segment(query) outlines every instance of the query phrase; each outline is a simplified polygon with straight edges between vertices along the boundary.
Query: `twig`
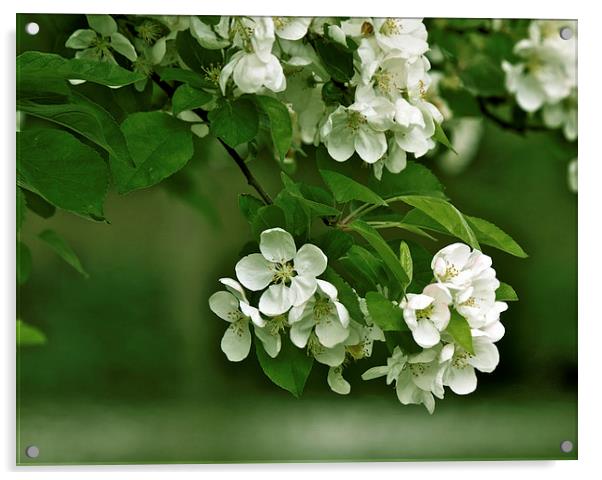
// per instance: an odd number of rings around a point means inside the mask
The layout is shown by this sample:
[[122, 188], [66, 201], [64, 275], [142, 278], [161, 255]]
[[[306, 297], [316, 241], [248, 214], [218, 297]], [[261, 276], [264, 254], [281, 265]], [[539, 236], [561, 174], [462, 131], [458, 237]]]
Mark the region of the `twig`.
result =
[[[226, 144], [222, 139], [218, 138], [218, 140], [235, 162], [245, 177], [249, 186], [250, 185], [256, 191], [266, 205], [272, 204], [273, 202], [271, 198], [251, 172], [244, 160], [235, 149]], [[162, 80], [157, 73], [152, 73], [151, 78], [169, 97], [172, 97], [176, 89], [168, 83]], [[201, 109], [194, 109], [193, 111], [205, 121], [208, 121], [208, 117], [207, 112]]]
[[499, 117], [489, 110], [487, 103], [486, 98], [480, 96], [476, 96], [477, 101], [481, 112], [484, 116], [492, 121], [501, 128], [519, 133], [524, 134], [528, 131], [548, 131], [546, 127], [538, 125], [530, 125], [526, 124], [522, 126], [518, 126], [511, 122]]

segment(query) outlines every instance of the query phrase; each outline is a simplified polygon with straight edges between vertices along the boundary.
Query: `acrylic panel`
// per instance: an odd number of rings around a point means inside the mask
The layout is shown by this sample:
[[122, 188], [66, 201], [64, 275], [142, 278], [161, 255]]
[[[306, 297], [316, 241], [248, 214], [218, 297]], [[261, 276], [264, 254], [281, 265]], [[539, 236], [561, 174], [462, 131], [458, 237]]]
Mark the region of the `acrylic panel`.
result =
[[17, 465], [557, 459], [577, 459], [577, 22], [569, 20], [347, 18], [21, 14], [17, 16], [16, 98], [17, 118], [16, 198], [17, 220]]

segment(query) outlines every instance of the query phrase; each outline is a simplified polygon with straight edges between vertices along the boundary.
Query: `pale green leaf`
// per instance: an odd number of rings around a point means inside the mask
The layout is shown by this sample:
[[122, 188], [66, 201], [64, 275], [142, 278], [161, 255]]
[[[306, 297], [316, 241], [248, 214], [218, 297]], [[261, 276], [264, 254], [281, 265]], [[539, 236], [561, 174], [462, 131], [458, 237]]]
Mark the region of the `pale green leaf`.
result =
[[454, 339], [454, 341], [470, 354], [474, 354], [472, 336], [470, 327], [466, 319], [456, 311], [452, 309], [451, 313], [451, 317], [448, 325], [446, 331], [451, 334]]

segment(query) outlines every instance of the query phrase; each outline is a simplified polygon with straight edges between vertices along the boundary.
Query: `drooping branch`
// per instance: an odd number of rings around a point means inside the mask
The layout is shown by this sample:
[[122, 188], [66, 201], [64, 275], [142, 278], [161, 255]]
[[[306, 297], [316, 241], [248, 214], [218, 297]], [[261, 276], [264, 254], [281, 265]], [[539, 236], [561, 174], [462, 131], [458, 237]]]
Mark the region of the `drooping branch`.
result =
[[[261, 198], [264, 203], [268, 205], [273, 203], [271, 198], [255, 177], [246, 164], [244, 160], [235, 149], [226, 144], [224, 141], [218, 138], [219, 141], [237, 165], [245, 177], [249, 186], [253, 188]], [[168, 83], [164, 81], [155, 73], [153, 73], [151, 78], [171, 99], [176, 89]], [[208, 120], [208, 116], [207, 112], [201, 109], [194, 109], [193, 112], [197, 114], [202, 119], [207, 122]]]

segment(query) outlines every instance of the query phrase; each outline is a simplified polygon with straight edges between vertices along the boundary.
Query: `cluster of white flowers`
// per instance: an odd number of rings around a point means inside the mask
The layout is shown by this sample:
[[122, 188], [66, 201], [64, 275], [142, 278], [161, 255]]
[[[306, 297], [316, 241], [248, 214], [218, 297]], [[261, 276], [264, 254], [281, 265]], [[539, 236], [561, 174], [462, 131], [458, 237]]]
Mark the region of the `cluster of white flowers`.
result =
[[[384, 166], [396, 174], [406, 166], [406, 151], [419, 158], [434, 146], [435, 124], [444, 120], [438, 109], [424, 98], [430, 83], [428, 72], [430, 65], [424, 54], [428, 50], [427, 33], [422, 21], [417, 19], [351, 19], [338, 24], [337, 19], [277, 17], [223, 17], [214, 28], [196, 21], [195, 35], [201, 44], [209, 48], [222, 48], [230, 45], [237, 49], [221, 71], [219, 84], [225, 95], [231, 78], [238, 93], [274, 92], [291, 107], [297, 130], [297, 138], [304, 143], [324, 143], [333, 159], [342, 162], [348, 160], [355, 152], [366, 162], [373, 165], [378, 178]], [[354, 54], [354, 75], [344, 88], [355, 91], [352, 105], [326, 105], [322, 96], [322, 88], [331, 78], [312, 45], [306, 40], [309, 35], [327, 38], [346, 47], [352, 43], [358, 47]]]
[[[221, 346], [229, 361], [241, 361], [248, 356], [251, 344], [250, 324], [266, 352], [272, 358], [277, 357], [281, 349], [282, 341], [281, 335], [288, 330], [291, 342], [299, 348], [303, 348], [319, 362], [329, 366], [328, 383], [333, 391], [343, 394], [349, 393], [350, 385], [342, 378], [342, 368], [347, 356], [357, 359], [371, 356], [373, 340], [385, 341], [382, 331], [374, 325], [363, 325], [351, 319], [347, 310], [338, 300], [338, 292], [334, 285], [319, 278], [327, 268], [327, 256], [314, 244], [306, 244], [297, 250], [293, 237], [280, 227], [262, 231], [259, 248], [261, 253], [248, 254], [238, 262], [235, 268], [238, 281], [228, 278], [219, 279], [227, 290], [214, 293], [209, 300], [210, 309], [217, 315], [231, 324], [223, 336]], [[244, 288], [254, 292], [261, 292], [257, 307], [251, 306]]]
[[[276, 358], [281, 350], [284, 335], [288, 333], [291, 343], [330, 368], [327, 379], [330, 388], [338, 394], [348, 394], [352, 386], [341, 376], [348, 359], [360, 360], [371, 356], [374, 341], [385, 341], [385, 333], [372, 321], [364, 298], [357, 297], [363, 314], [362, 324], [351, 317], [347, 309], [338, 299], [338, 292], [334, 285], [320, 278], [327, 266], [327, 258], [317, 246], [307, 243], [297, 250], [293, 237], [280, 227], [262, 231], [259, 252], [247, 255], [238, 262], [235, 269], [238, 281], [230, 278], [219, 279], [227, 290], [214, 293], [209, 300], [210, 310], [230, 324], [223, 337], [221, 347], [230, 361], [241, 361], [248, 356], [252, 340], [250, 325], [269, 357]], [[461, 243], [446, 246], [433, 257], [432, 264], [435, 282], [425, 287], [421, 294], [406, 294], [398, 305], [417, 345], [423, 349], [420, 353], [407, 355], [396, 347], [386, 366], [373, 367], [362, 375], [364, 381], [386, 375], [388, 385], [395, 380], [398, 397], [402, 404], [424, 404], [430, 413], [434, 412], [435, 397], [443, 398], [444, 386], [449, 386], [456, 394], [468, 394], [475, 390], [477, 382], [475, 371], [490, 372], [497, 367], [499, 356], [495, 343], [505, 334], [499, 314], [507, 309], [507, 304], [496, 300], [495, 292], [500, 284], [491, 265], [491, 258]], [[452, 315], [461, 315], [469, 325], [473, 349], [471, 353], [458, 343], [447, 329]], [[259, 293], [257, 307], [251, 305], [245, 289]]]
[[[434, 256], [431, 264], [436, 282], [425, 287], [421, 294], [407, 294], [400, 304], [404, 318], [416, 343], [424, 349], [418, 354], [406, 355], [397, 346], [385, 366], [373, 367], [361, 376], [365, 380], [386, 376], [387, 385], [395, 382], [397, 395], [402, 404], [423, 404], [431, 414], [434, 410], [435, 398], [443, 398], [445, 385], [457, 394], [469, 394], [477, 388], [475, 369], [482, 372], [493, 372], [499, 361], [499, 354], [495, 344], [504, 334], [504, 328], [500, 321], [500, 314], [507, 309], [507, 303], [496, 301], [495, 292], [500, 284], [491, 265], [491, 258], [461, 243], [446, 246]], [[457, 342], [447, 329], [453, 314], [460, 315], [466, 320], [470, 329], [473, 351], [469, 352]]]
[[[513, 65], [506, 61], [501, 65], [506, 73], [506, 88], [515, 95], [517, 102], [524, 111], [535, 112], [541, 109], [544, 123], [548, 128], [562, 128], [565, 137], [571, 141], [577, 139], [577, 23], [572, 21], [535, 20], [529, 25], [529, 38], [519, 41], [514, 48], [514, 52], [523, 61]], [[564, 28], [567, 33], [571, 32], [571, 38], [562, 38], [560, 32]]]

